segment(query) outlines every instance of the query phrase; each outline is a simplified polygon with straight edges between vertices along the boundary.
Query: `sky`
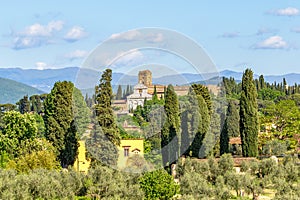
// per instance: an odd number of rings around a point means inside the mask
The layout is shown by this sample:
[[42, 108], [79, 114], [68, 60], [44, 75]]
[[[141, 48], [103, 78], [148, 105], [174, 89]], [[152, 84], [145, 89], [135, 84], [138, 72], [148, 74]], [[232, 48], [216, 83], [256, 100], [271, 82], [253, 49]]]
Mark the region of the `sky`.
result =
[[[106, 1], [91, 0], [81, 1], [71, 1], [67, 0], [61, 1], [36, 1], [32, 0], [24, 1], [9, 0], [11, 1], [1, 1], [0, 12], [0, 68], [17, 67], [28, 69], [36, 69], [59, 68], [75, 66], [82, 66], [93, 51], [107, 40], [115, 39], [124, 33], [136, 33], [131, 31], [151, 27], [167, 30], [171, 30], [185, 36], [199, 45], [215, 65], [218, 71], [225, 70], [242, 71], [249, 67], [257, 74], [273, 75], [291, 73], [300, 73], [300, 1], [294, 0], [255, 0], [249, 1], [231, 0], [219, 1], [215, 0], [205, 1], [194, 0], [190, 1], [169, 0], [161, 1], [157, 0], [147, 1], [134, 0], [126, 1], [118, 1], [114, 0]], [[126, 54], [120, 64], [126, 67], [142, 65], [146, 63], [155, 63], [159, 66], [171, 65], [176, 71], [191, 72], [191, 67], [186, 67], [187, 62], [177, 59], [169, 52], [160, 52], [148, 50], [137, 50], [130, 54]], [[167, 38], [158, 36], [152, 40], [160, 42]], [[119, 42], [114, 47], [117, 51]], [[123, 52], [117, 52], [117, 56]]]

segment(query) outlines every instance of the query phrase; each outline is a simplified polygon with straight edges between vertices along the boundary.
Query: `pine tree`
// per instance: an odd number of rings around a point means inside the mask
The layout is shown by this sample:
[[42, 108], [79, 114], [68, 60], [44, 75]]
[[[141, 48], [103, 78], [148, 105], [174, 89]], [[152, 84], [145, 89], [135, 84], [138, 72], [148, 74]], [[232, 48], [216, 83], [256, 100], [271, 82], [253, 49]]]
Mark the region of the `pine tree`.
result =
[[256, 89], [253, 80], [253, 73], [250, 69], [246, 69], [243, 75], [242, 82], [242, 90], [240, 100], [240, 132], [242, 143], [242, 148], [243, 156], [248, 157], [254, 157], [258, 155], [258, 115], [257, 94]]
[[162, 152], [163, 164], [165, 165], [169, 165], [176, 161], [177, 157], [179, 154], [179, 148], [180, 134], [179, 136], [180, 130], [180, 120], [179, 105], [178, 101], [177, 96], [172, 85], [169, 85], [166, 90], [165, 103], [164, 107], [166, 115], [166, 120], [161, 132], [161, 144]]
[[[111, 101], [113, 97], [112, 86], [111, 87], [112, 74], [112, 70], [110, 69], [106, 69], [102, 75], [101, 80], [100, 78], [100, 83], [96, 88], [95, 95], [96, 93], [96, 104], [95, 108], [97, 120], [103, 132], [113, 144], [118, 145], [120, 144], [120, 133], [114, 118], [113, 111], [111, 104]], [[129, 87], [128, 85], [128, 89], [129, 91]]]
[[50, 141], [57, 150], [58, 152], [58, 158], [60, 162], [62, 167], [68, 167], [69, 165], [73, 165], [78, 151], [78, 141], [77, 130], [74, 123], [73, 107], [72, 103], [73, 99], [73, 93], [74, 85], [70, 82], [65, 81], [63, 82], [56, 82], [50, 93], [47, 97], [44, 103], [44, 121], [46, 130], [45, 133], [46, 139]]
[[119, 85], [117, 90], [116, 99], [117, 100], [123, 99], [122, 98], [122, 89], [121, 85]]

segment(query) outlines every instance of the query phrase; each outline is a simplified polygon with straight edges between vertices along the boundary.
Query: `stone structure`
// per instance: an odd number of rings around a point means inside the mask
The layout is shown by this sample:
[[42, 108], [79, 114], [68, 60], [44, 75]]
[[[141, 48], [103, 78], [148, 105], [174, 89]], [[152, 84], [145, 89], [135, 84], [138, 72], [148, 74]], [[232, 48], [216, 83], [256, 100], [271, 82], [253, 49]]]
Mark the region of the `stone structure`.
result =
[[148, 87], [151, 86], [152, 86], [152, 72], [149, 70], [142, 70], [144, 71], [139, 71], [138, 78], [138, 82], [143, 84]]
[[148, 87], [141, 83], [140, 83], [134, 86], [134, 93], [128, 96], [127, 95], [127, 100], [128, 110], [134, 109], [132, 110], [135, 110], [136, 109], [138, 105], [142, 106], [144, 105], [144, 101], [145, 99], [149, 100], [152, 99], [152, 95], [148, 94], [147, 88]]

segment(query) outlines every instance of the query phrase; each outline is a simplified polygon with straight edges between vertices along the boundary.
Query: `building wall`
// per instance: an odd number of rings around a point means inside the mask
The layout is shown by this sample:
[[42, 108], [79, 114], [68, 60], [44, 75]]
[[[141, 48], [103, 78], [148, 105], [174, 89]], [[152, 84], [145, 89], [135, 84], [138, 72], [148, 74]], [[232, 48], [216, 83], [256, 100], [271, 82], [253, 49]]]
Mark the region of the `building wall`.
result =
[[90, 160], [87, 160], [86, 157], [86, 152], [85, 141], [79, 141], [79, 145], [78, 152], [79, 152], [76, 161], [75, 159], [74, 168], [75, 170], [81, 172], [87, 173], [90, 166]]
[[[136, 154], [131, 151], [135, 149], [137, 149], [136, 148], [140, 150], [139, 155], [142, 156], [144, 155], [144, 140], [142, 139], [129, 139], [125, 140], [125, 139], [120, 141], [120, 146], [118, 147], [119, 151], [119, 155], [118, 164], [119, 169], [122, 169], [126, 167], [126, 165], [128, 158], [134, 155]], [[129, 148], [129, 154], [128, 156], [124, 156], [124, 148]]]

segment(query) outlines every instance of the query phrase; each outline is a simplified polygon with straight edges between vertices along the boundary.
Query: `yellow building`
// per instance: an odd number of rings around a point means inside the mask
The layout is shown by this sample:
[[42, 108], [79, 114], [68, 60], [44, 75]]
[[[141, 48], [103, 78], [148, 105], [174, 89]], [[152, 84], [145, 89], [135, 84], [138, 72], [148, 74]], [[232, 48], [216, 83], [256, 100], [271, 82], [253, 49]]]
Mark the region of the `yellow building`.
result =
[[124, 169], [126, 166], [128, 158], [134, 155], [139, 155], [143, 157], [144, 153], [144, 146], [143, 139], [124, 139], [120, 141], [119, 151], [118, 168], [120, 169]]
[[86, 158], [86, 154], [85, 141], [79, 141], [78, 155], [76, 161], [75, 159], [74, 168], [75, 170], [81, 172], [87, 173], [90, 166], [90, 160], [87, 160]]
[[[122, 139], [124, 140], [120, 140], [120, 145], [118, 148], [119, 151], [118, 166], [119, 169], [123, 169], [127, 166], [127, 162], [128, 158], [134, 155], [140, 155], [142, 158], [144, 154], [144, 148], [143, 139]], [[75, 170], [80, 172], [87, 173], [90, 166], [90, 160], [86, 159], [86, 152], [85, 141], [79, 141], [78, 156], [76, 160], [75, 159], [74, 168]]]

